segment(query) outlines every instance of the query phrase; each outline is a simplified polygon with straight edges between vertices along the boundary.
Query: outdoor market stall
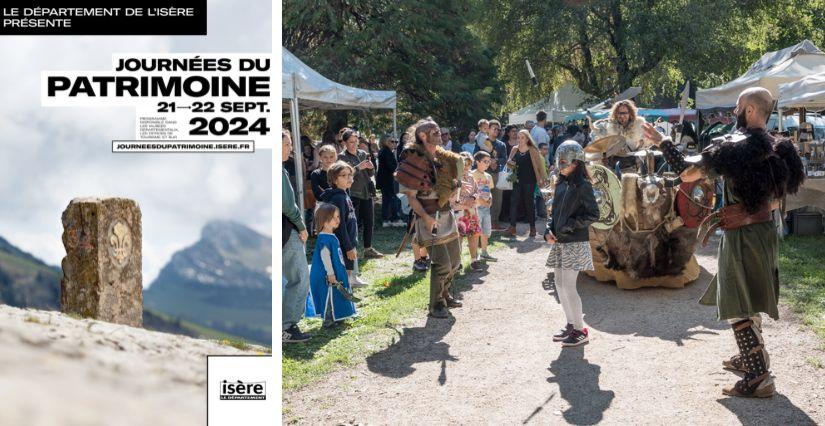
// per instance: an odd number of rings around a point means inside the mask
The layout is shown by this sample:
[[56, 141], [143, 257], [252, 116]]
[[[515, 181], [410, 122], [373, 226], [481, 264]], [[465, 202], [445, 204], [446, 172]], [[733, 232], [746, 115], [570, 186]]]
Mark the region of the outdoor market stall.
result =
[[716, 87], [707, 89], [700, 89], [696, 91], [696, 109], [703, 110], [717, 108], [734, 108], [739, 95], [743, 90], [752, 87], [760, 86], [769, 90], [775, 99], [779, 98], [779, 85], [796, 81], [813, 74], [825, 72], [825, 54], [809, 40], [804, 40], [798, 44], [787, 48], [765, 54], [751, 66], [749, 70], [736, 79]]
[[516, 124], [523, 125], [526, 121], [531, 120], [535, 121], [537, 112], [543, 110], [547, 113], [547, 120], [550, 122], [560, 122], [564, 120], [566, 116], [574, 112], [580, 108], [586, 97], [586, 94], [573, 85], [568, 83], [561, 86], [558, 90], [551, 93], [548, 97], [537, 102], [522, 108], [515, 112], [509, 114], [508, 120], [509, 124]]
[[[396, 106], [397, 96], [395, 91], [387, 91], [369, 90], [347, 86], [330, 80], [304, 63], [288, 50], [282, 46], [282, 98], [285, 108], [289, 108], [291, 119], [293, 140], [300, 141], [300, 109], [337, 110], [374, 109], [393, 109], [393, 132], [397, 137], [397, 113]], [[304, 188], [302, 179], [296, 179], [296, 189], [299, 206], [303, 211]], [[300, 156], [296, 154], [295, 159], [296, 176], [301, 176], [303, 172]]]
[[[808, 168], [808, 178], [803, 186], [797, 194], [787, 198], [786, 207], [789, 210], [805, 206], [813, 206], [825, 210], [825, 179], [821, 179], [825, 174], [821, 169], [825, 161], [825, 139], [815, 139], [809, 142], [802, 142], [800, 146], [802, 154], [807, 157], [806, 161]], [[783, 110], [803, 108], [810, 111], [816, 111], [825, 110], [825, 72], [820, 74], [812, 75], [794, 82], [780, 85], [778, 107]]]

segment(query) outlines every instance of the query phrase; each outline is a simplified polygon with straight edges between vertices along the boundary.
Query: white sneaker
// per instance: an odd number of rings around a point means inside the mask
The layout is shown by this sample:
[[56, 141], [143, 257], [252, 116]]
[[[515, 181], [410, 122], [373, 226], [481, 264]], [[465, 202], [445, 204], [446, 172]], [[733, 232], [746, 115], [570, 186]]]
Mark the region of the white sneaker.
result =
[[348, 277], [349, 279], [349, 283], [352, 288], [360, 288], [364, 287], [368, 285], [368, 282], [362, 280], [356, 275], [352, 273], [349, 273]]
[[406, 227], [406, 222], [402, 220], [398, 220], [394, 222], [392, 222], [392, 226], [399, 227]]
[[393, 223], [389, 221], [383, 221], [382, 223], [382, 227], [387, 228], [385, 227], [395, 226], [394, 223]]

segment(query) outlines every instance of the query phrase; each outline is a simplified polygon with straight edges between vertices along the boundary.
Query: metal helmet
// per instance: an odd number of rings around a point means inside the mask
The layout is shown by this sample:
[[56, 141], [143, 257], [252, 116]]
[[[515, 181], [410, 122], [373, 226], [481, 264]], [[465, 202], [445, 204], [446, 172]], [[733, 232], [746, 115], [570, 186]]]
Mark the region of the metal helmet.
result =
[[560, 160], [565, 160], [568, 166], [575, 160], [585, 161], [585, 155], [583, 149], [579, 143], [573, 140], [567, 140], [558, 147], [555, 154], [555, 165], [557, 170], [561, 170], [560, 164]]

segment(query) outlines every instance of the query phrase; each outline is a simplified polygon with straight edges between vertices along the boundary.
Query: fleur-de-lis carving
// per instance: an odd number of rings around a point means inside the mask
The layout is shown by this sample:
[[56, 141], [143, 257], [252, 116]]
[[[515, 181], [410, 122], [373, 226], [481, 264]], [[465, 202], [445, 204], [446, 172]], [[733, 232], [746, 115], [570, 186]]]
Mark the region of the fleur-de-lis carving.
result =
[[118, 266], [122, 267], [127, 264], [132, 248], [132, 237], [128, 225], [121, 221], [117, 221], [110, 227], [109, 244], [109, 252], [114, 263]]

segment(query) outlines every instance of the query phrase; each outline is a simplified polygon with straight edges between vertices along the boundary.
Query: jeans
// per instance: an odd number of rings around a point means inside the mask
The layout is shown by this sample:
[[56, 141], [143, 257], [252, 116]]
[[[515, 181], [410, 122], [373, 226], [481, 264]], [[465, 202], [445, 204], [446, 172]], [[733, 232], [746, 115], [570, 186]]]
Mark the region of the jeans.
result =
[[358, 218], [359, 228], [363, 228], [364, 248], [372, 247], [372, 237], [374, 222], [374, 198], [364, 199], [353, 197], [351, 198], [357, 218]]
[[478, 206], [477, 209], [481, 230], [483, 235], [490, 237], [492, 232], [491, 215], [491, 211], [489, 207]]
[[305, 245], [300, 241], [297, 230], [292, 229], [287, 243], [283, 248], [282, 264], [283, 276], [286, 281], [282, 293], [282, 331], [286, 330], [299, 322], [304, 313], [307, 296], [309, 292], [309, 274], [305, 251]]

